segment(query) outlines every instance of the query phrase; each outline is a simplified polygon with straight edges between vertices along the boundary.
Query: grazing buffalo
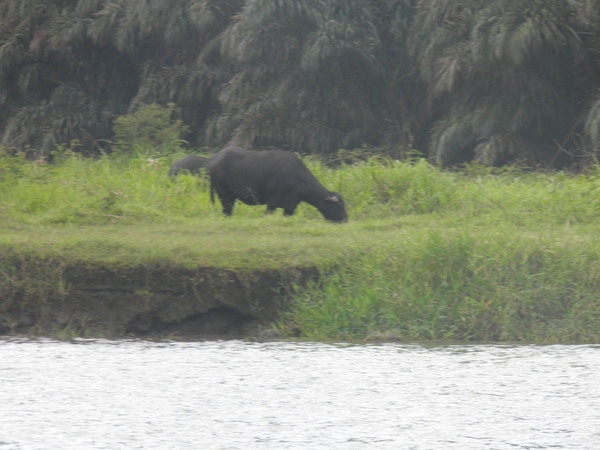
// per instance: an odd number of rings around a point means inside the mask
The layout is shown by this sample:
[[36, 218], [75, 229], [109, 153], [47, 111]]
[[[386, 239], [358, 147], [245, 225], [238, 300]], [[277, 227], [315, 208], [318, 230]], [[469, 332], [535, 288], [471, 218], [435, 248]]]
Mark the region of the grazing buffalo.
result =
[[169, 176], [174, 176], [184, 170], [188, 171], [192, 174], [200, 174], [202, 168], [205, 168], [210, 160], [211, 159], [207, 157], [203, 157], [195, 155], [188, 155], [177, 161], [171, 165], [169, 172]]
[[347, 222], [347, 215], [341, 194], [327, 190], [316, 178], [299, 158], [290, 152], [275, 150], [256, 151], [235, 147], [227, 147], [212, 157], [208, 167], [211, 189], [211, 200], [214, 204], [215, 190], [222, 204], [224, 214], [231, 215], [236, 198], [248, 205], [267, 204], [267, 212], [271, 213], [277, 208], [282, 208], [285, 215], [293, 215], [299, 203], [303, 201], [317, 208], [326, 219], [335, 222]]

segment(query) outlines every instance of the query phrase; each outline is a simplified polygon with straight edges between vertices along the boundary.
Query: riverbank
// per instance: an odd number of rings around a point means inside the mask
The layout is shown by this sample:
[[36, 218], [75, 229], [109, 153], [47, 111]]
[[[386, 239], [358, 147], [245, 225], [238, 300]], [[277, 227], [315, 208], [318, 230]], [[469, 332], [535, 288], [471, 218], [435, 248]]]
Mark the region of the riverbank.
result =
[[0, 321], [0, 333], [58, 334], [115, 337], [126, 335], [166, 334], [179, 333], [251, 335], [264, 331], [285, 306], [295, 286], [303, 286], [348, 253], [356, 232], [349, 228], [341, 237], [335, 230], [335, 225], [322, 221], [314, 223], [282, 217], [267, 217], [250, 221], [216, 217], [192, 225], [172, 224], [167, 227], [163, 225], [17, 227], [0, 229]]
[[66, 336], [96, 336], [213, 334], [243, 336], [275, 336], [330, 340], [451, 340], [600, 343], [600, 245], [596, 240], [600, 230], [600, 177], [595, 170], [583, 175], [528, 173], [514, 169], [498, 171], [474, 166], [462, 172], [445, 172], [419, 161], [405, 163], [373, 159], [332, 169], [307, 159], [310, 168], [327, 187], [344, 194], [351, 222], [342, 225], [327, 223], [311, 206], [301, 205], [295, 217], [264, 216], [264, 208], [237, 205], [232, 218], [222, 218], [218, 206], [210, 205], [206, 180], [190, 176], [166, 177], [169, 159], [87, 160], [69, 154], [51, 166], [7, 157], [0, 159], [0, 332]]

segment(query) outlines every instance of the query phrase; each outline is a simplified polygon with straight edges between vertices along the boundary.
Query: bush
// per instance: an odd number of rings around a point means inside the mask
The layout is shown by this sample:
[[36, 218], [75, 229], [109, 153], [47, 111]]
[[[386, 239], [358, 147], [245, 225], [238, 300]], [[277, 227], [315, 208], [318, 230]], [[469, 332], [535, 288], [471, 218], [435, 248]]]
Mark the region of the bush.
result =
[[179, 119], [173, 120], [173, 116], [176, 111], [174, 102], [164, 107], [157, 104], [144, 105], [137, 111], [130, 115], [117, 117], [113, 124], [113, 130], [115, 134], [116, 147], [117, 151], [131, 151], [137, 148], [153, 148], [156, 153], [163, 154], [180, 150], [182, 138], [188, 131], [189, 127]]

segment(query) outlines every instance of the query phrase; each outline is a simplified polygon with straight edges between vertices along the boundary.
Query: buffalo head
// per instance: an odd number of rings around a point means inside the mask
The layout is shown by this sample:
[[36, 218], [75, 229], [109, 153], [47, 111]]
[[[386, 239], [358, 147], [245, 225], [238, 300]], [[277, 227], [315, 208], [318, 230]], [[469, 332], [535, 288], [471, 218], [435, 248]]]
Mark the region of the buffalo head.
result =
[[341, 195], [337, 193], [332, 193], [332, 195], [325, 198], [321, 201], [318, 207], [319, 210], [324, 217], [327, 220], [339, 223], [344, 223], [348, 221], [348, 217], [345, 209], [345, 205]]

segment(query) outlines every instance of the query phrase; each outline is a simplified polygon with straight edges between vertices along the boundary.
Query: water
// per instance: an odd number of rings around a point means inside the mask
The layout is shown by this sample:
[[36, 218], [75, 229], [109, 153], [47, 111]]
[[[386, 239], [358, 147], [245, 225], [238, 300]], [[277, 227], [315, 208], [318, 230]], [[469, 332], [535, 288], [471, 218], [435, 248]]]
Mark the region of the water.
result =
[[174, 342], [126, 341], [77, 341], [73, 343], [44, 340], [0, 339], [0, 450], [61, 449], [293, 449], [595, 449], [600, 448], [600, 346], [499, 346], [487, 345], [427, 347], [416, 345], [372, 345], [360, 346], [295, 343], [254, 343], [239, 341]]

